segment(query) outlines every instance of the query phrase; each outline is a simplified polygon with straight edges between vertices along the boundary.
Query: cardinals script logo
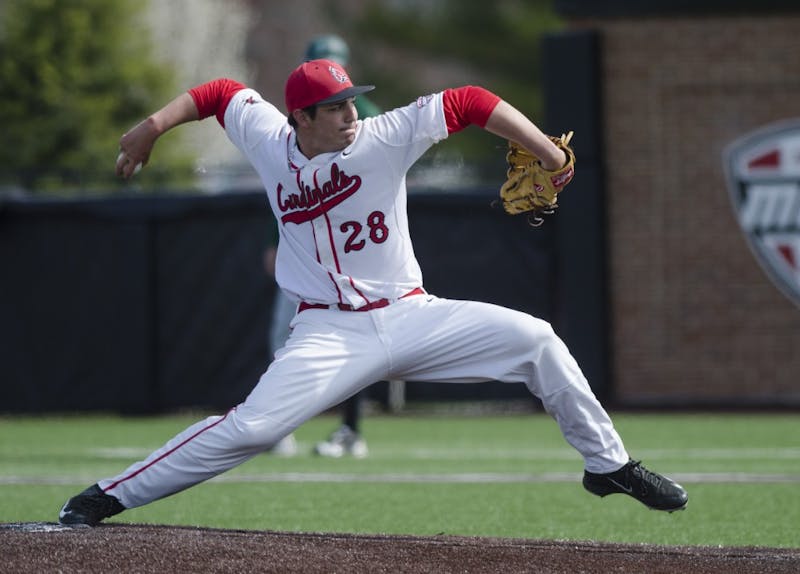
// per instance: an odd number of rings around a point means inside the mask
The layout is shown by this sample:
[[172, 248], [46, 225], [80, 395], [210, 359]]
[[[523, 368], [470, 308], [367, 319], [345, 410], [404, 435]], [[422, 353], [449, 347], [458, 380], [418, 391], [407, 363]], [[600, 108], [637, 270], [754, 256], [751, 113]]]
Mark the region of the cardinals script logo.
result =
[[780, 290], [800, 307], [800, 119], [774, 124], [744, 136], [729, 145], [725, 152], [725, 167], [730, 195], [739, 223], [755, 256], [768, 275]]

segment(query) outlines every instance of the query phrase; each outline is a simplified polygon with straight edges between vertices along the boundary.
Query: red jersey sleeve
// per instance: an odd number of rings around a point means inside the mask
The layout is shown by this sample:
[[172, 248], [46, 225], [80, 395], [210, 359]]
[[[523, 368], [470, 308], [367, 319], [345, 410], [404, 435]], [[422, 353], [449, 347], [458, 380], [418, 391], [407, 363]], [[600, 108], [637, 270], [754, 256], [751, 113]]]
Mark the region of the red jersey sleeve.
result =
[[246, 86], [236, 81], [225, 78], [221, 78], [196, 86], [187, 91], [193, 99], [199, 113], [200, 119], [204, 119], [214, 115], [220, 124], [224, 129], [224, 114], [229, 102], [235, 93], [245, 88]]
[[501, 98], [484, 88], [476, 86], [465, 86], [457, 88], [448, 89], [443, 92], [443, 98], [444, 110], [448, 134], [457, 132], [472, 124], [484, 127], [490, 115]]

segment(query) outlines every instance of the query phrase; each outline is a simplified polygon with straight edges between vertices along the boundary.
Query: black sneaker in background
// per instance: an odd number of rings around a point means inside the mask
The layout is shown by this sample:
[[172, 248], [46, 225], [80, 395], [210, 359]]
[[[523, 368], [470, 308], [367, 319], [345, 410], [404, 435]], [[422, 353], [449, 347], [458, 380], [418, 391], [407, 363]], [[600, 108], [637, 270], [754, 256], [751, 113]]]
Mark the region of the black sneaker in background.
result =
[[604, 474], [597, 474], [585, 471], [583, 479], [583, 485], [585, 489], [594, 494], [602, 497], [611, 494], [619, 493], [629, 495], [652, 509], [671, 512], [684, 509], [688, 501], [688, 495], [684, 488], [670, 479], [647, 469], [638, 461], [631, 460], [624, 466], [615, 472]]
[[73, 526], [96, 526], [104, 519], [122, 512], [125, 508], [116, 498], [103, 492], [99, 485], [95, 484], [68, 500], [59, 513], [59, 524]]

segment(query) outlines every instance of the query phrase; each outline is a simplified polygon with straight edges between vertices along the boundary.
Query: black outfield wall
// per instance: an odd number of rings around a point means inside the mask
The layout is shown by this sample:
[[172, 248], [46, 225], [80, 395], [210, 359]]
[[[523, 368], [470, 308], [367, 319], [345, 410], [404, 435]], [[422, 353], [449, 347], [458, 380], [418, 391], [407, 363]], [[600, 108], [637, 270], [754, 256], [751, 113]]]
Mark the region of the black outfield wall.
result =
[[[266, 367], [269, 355], [267, 332], [274, 285], [263, 273], [262, 256], [273, 222], [262, 192], [212, 196], [157, 196], [64, 202], [7, 201], [0, 205], [0, 412], [113, 411], [127, 413], [153, 413], [185, 408], [226, 408], [242, 400]], [[409, 200], [411, 231], [428, 290], [436, 295], [487, 301], [529, 312], [558, 324], [564, 310], [559, 295], [555, 224], [533, 230], [523, 218], [511, 218], [490, 205], [497, 191], [485, 189], [455, 193], [411, 193]], [[481, 385], [408, 385], [408, 400], [528, 397], [522, 386], [490, 383]]]

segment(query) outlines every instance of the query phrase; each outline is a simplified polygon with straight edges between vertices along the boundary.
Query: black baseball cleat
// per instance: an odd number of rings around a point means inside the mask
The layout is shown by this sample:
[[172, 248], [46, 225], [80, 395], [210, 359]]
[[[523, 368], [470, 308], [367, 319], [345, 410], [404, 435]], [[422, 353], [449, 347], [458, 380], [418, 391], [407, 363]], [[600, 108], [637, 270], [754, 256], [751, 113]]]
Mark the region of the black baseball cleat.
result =
[[125, 508], [118, 499], [105, 493], [98, 484], [94, 484], [82, 492], [68, 500], [61, 510], [59, 516], [59, 524], [73, 526], [96, 526], [104, 519], [122, 512]]
[[597, 474], [585, 471], [583, 479], [583, 485], [586, 490], [601, 497], [611, 494], [620, 493], [629, 495], [652, 509], [670, 512], [682, 510], [686, 507], [688, 500], [688, 495], [684, 488], [670, 479], [648, 470], [638, 461], [631, 460], [625, 466], [614, 472], [603, 474]]

